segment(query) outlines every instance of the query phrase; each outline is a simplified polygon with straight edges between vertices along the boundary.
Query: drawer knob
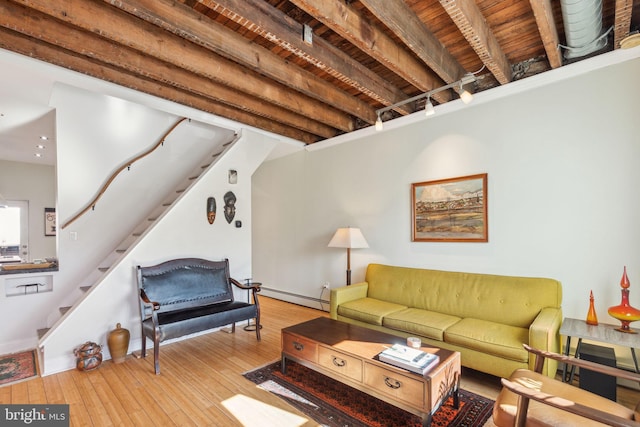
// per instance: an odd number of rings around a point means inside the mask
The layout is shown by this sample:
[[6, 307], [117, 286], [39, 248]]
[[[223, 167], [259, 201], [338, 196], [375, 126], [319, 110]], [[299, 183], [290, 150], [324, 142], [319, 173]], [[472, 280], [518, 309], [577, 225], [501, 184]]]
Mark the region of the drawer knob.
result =
[[342, 367], [346, 366], [346, 361], [343, 359], [337, 358], [336, 356], [332, 356], [332, 361], [334, 365], [338, 367]]
[[401, 383], [397, 380], [393, 379], [389, 377], [385, 377], [384, 381], [386, 386], [387, 386], [393, 389], [398, 389], [401, 387]]
[[293, 342], [294, 349], [298, 351], [302, 351], [304, 349], [304, 345], [298, 342], [293, 341], [295, 342]]

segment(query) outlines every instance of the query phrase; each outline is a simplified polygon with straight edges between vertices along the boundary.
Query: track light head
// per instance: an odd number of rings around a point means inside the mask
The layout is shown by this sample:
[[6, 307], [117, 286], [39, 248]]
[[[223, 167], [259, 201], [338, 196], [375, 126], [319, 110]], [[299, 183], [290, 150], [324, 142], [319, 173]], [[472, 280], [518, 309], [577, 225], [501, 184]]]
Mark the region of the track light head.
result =
[[430, 97], [428, 97], [425, 106], [425, 116], [429, 117], [435, 114], [435, 110], [433, 105], [430, 99]]
[[376, 122], [375, 123], [375, 129], [376, 131], [380, 131], [383, 130], [383, 123], [381, 118], [380, 113], [378, 113]]
[[473, 99], [473, 95], [469, 92], [463, 88], [463, 81], [460, 81], [460, 84], [458, 92], [461, 100], [464, 102], [462, 103], [469, 104]]

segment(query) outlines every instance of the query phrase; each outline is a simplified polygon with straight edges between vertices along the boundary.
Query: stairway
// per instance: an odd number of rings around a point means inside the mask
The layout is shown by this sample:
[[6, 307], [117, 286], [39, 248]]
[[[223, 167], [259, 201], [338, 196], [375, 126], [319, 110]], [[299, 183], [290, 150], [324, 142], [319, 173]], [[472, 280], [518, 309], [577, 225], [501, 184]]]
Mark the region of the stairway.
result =
[[86, 277], [78, 284], [79, 296], [71, 306], [58, 307], [58, 318], [52, 326], [38, 329], [37, 332], [40, 348], [51, 331], [63, 322], [68, 313], [81, 303], [85, 295], [95, 288], [124, 257], [130, 249], [143, 239], [145, 235], [184, 193], [188, 192], [191, 186], [199, 179], [201, 175], [212, 167], [238, 140], [240, 136], [236, 135], [232, 140], [215, 148], [213, 153], [185, 179], [178, 184], [175, 188], [171, 189], [160, 205], [151, 211], [144, 220], [140, 222], [122, 242]]

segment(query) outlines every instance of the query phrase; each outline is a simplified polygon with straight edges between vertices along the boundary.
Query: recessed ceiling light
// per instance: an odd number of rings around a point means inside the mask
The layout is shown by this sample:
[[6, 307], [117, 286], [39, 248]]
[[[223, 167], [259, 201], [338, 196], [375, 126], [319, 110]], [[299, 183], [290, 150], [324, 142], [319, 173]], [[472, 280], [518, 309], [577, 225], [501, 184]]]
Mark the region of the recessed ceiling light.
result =
[[37, 156], [38, 158], [42, 157], [42, 154], [40, 153], [36, 153], [34, 154], [36, 158]]
[[48, 140], [48, 137], [44, 135], [43, 135], [39, 137], [41, 138], [39, 139], [44, 140]]
[[47, 147], [43, 146], [45, 145], [40, 144], [36, 145], [36, 148], [40, 150], [43, 150]]

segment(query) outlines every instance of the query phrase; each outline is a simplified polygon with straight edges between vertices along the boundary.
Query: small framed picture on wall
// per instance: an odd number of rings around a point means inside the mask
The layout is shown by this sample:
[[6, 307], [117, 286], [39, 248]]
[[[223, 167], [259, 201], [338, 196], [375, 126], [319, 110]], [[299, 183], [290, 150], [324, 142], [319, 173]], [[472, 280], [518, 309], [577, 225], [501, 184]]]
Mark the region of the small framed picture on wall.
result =
[[55, 208], [44, 208], [45, 222], [45, 236], [56, 236], [56, 232], [57, 228], [56, 223], [56, 213]]

